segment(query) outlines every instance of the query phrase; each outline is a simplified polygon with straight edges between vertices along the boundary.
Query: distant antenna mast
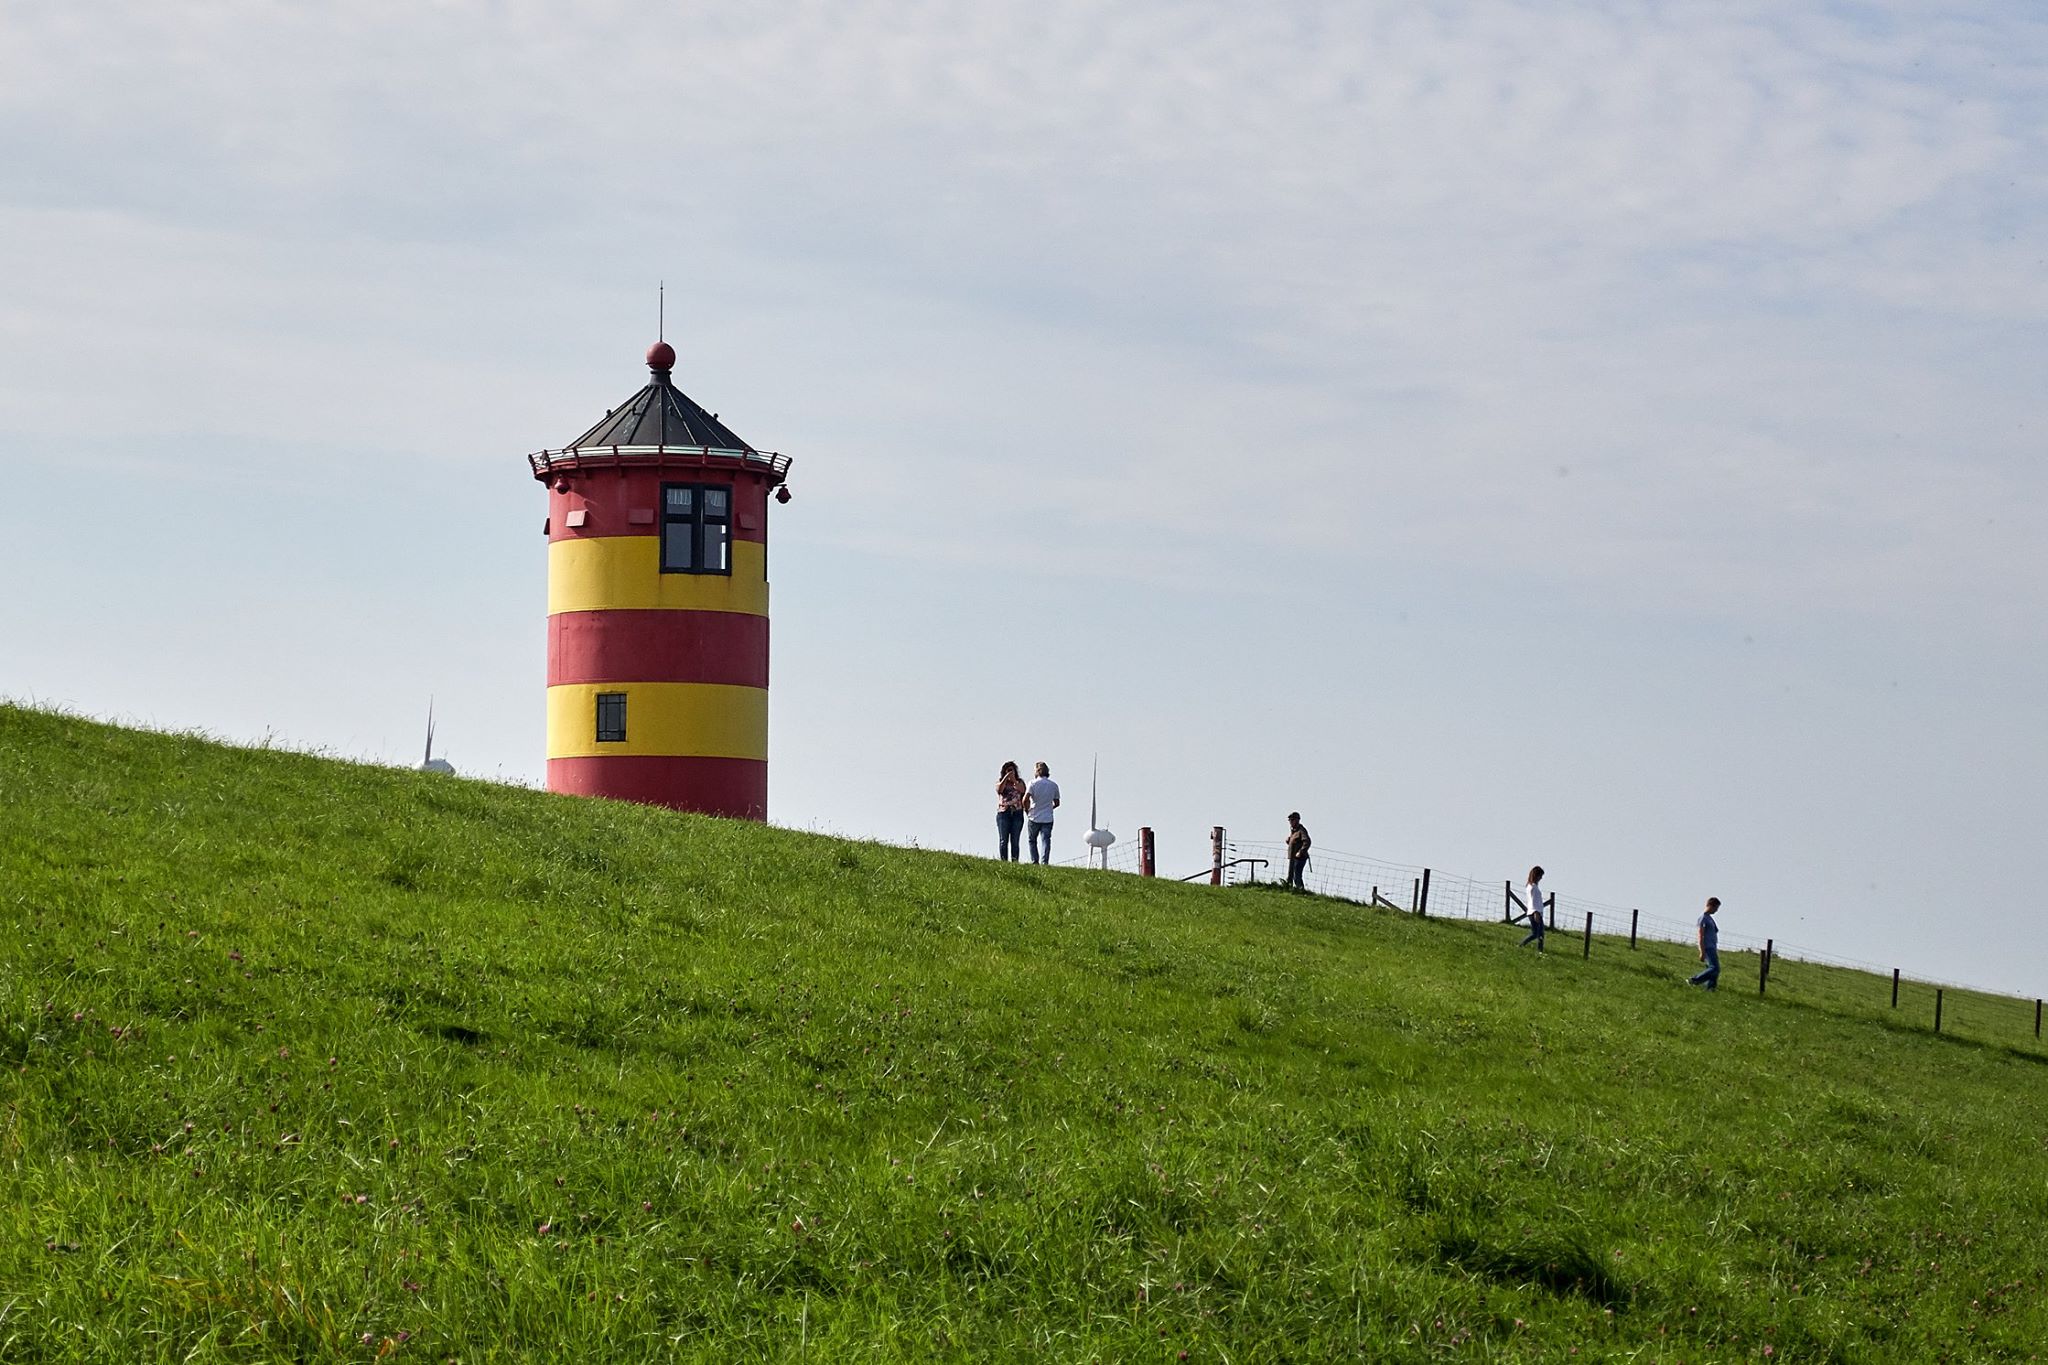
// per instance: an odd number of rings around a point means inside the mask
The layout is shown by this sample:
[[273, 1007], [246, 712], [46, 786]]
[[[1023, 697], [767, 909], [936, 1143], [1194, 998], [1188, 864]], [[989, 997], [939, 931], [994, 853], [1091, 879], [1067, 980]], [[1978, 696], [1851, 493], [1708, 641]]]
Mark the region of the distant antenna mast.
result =
[[665, 341], [665, 280], [658, 282], [658, 326], [657, 341]]

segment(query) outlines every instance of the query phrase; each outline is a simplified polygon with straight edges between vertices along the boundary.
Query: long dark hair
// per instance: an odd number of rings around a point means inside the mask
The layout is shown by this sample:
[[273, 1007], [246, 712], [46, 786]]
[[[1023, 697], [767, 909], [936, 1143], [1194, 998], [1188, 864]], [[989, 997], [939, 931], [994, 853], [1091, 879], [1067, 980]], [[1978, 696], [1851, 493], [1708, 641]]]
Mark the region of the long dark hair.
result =
[[1005, 777], [1013, 775], [1020, 775], [1018, 764], [1014, 761], [1005, 761], [999, 773], [999, 781]]
[[1527, 879], [1527, 883], [1532, 885], [1539, 883], [1545, 874], [1544, 869], [1540, 866], [1533, 866], [1530, 870]]

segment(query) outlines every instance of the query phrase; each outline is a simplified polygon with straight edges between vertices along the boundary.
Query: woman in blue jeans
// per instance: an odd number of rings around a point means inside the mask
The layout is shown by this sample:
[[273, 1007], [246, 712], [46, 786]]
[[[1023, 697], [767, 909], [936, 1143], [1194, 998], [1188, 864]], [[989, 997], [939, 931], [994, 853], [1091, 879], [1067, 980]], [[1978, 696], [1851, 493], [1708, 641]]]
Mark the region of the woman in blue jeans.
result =
[[998, 804], [996, 820], [999, 841], [999, 859], [1007, 861], [1019, 861], [1021, 838], [1025, 816], [1026, 785], [1020, 775], [1018, 764], [1014, 760], [1002, 764], [996, 789]]

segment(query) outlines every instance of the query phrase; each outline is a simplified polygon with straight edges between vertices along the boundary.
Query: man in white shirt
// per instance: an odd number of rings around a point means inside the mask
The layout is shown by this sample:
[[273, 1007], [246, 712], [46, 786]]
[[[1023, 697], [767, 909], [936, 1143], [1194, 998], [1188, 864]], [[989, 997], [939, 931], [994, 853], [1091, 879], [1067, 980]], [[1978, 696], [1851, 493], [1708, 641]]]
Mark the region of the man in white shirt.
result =
[[1059, 787], [1050, 777], [1048, 765], [1042, 761], [1035, 764], [1035, 777], [1028, 787], [1027, 802], [1030, 852], [1033, 863], [1049, 863], [1054, 812], [1060, 803]]

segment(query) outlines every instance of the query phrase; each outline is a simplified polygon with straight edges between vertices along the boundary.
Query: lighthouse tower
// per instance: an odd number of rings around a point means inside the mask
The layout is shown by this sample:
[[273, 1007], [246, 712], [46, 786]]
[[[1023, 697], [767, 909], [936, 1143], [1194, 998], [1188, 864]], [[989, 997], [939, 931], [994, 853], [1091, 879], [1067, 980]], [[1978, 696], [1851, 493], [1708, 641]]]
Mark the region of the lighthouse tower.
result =
[[766, 819], [769, 640], [766, 523], [770, 496], [786, 501], [787, 457], [754, 449], [673, 385], [674, 350], [664, 340], [648, 350], [649, 383], [564, 448], [529, 455], [532, 472], [548, 489], [547, 785], [552, 791], [643, 802], [731, 818]]

